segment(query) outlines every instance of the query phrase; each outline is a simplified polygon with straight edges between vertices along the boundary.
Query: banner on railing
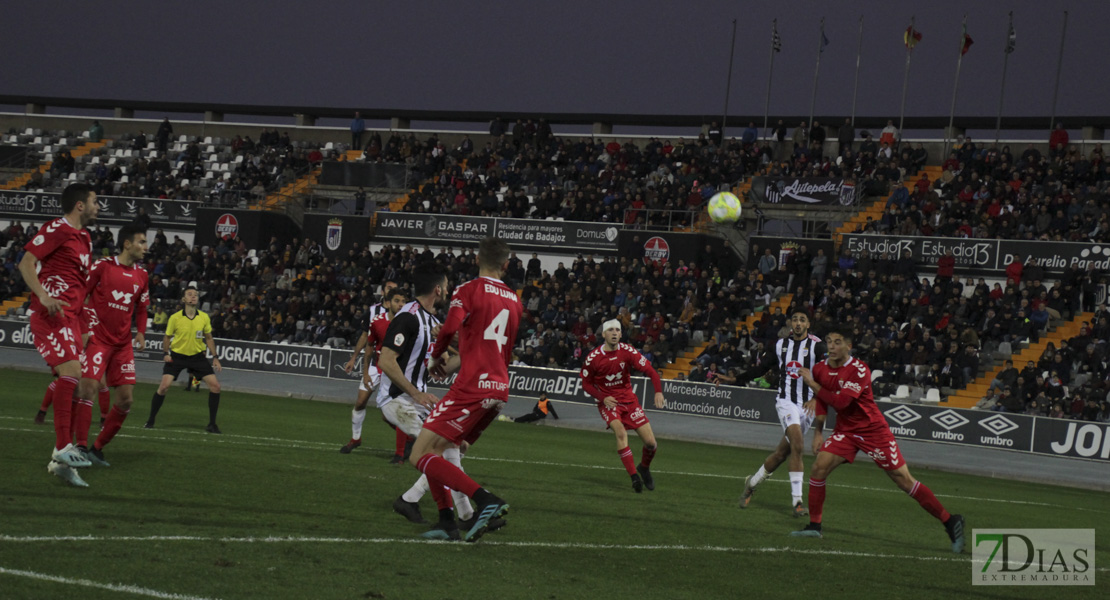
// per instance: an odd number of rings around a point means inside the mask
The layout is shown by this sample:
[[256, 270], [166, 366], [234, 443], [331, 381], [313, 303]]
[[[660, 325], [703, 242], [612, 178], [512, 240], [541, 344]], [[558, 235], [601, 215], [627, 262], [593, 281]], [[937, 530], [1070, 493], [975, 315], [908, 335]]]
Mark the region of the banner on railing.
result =
[[618, 249], [618, 239], [621, 226], [616, 224], [530, 219], [520, 219], [413, 213], [378, 213], [375, 238], [393, 239], [440, 244], [475, 245], [482, 238], [493, 235], [506, 241], [511, 247], [532, 250], [548, 247], [556, 247], [562, 250], [574, 250], [604, 253], [616, 253]]
[[815, 177], [755, 177], [752, 179], [751, 196], [756, 203], [802, 205], [839, 206], [852, 206], [859, 200], [860, 189], [854, 180], [839, 178]]
[[877, 260], [886, 253], [895, 261], [907, 252], [917, 265], [935, 266], [940, 258], [950, 251], [955, 259], [956, 273], [976, 275], [1001, 275], [1016, 257], [1024, 264], [1031, 256], [1048, 273], [1061, 273], [1070, 266], [1086, 271], [1092, 264], [1097, 271], [1105, 272], [1110, 270], [1110, 245], [1072, 242], [998, 240], [967, 238], [926, 237], [910, 237], [864, 234], [845, 234], [842, 241], [842, 250], [847, 249], [854, 257], [859, 257], [863, 250], [868, 250], [872, 258]]
[[[140, 213], [140, 209], [149, 217], [152, 226], [171, 229], [177, 228], [190, 229], [195, 225], [200, 202], [192, 201], [107, 196], [97, 195], [98, 210], [97, 223], [107, 225], [121, 225], [134, 222]], [[49, 220], [63, 215], [59, 192], [40, 192], [0, 190], [0, 216], [16, 219]]]
[[[1008, 413], [896, 403], [879, 403], [893, 435], [898, 438], [1018, 451], [1053, 456], [1110, 462], [1110, 425], [1106, 424]], [[351, 355], [351, 350], [216, 339], [218, 355], [224, 368], [322, 377], [356, 382], [361, 372], [361, 357], [350, 375], [343, 369]], [[668, 405], [661, 411], [677, 414], [766, 423], [778, 423], [774, 391], [690, 382], [664, 380], [662, 389]], [[596, 401], [583, 390], [578, 372], [571, 370], [510, 366], [510, 395], [535, 399], [543, 392], [552, 400], [595, 405]], [[18, 348], [34, 351], [33, 337], [26, 321], [0, 320], [0, 348]], [[143, 351], [136, 351], [136, 359], [160, 362], [162, 358], [162, 336], [151, 331]], [[647, 378], [633, 377], [634, 390], [644, 408], [653, 409], [654, 390]], [[831, 415], [826, 430], [831, 432], [836, 415]]]

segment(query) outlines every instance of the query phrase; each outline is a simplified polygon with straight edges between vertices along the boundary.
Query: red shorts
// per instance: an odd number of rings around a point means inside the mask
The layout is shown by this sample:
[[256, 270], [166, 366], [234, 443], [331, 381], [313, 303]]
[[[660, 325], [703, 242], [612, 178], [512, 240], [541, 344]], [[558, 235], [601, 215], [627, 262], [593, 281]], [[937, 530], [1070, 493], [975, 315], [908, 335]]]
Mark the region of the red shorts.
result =
[[497, 418], [507, 401], [497, 399], [460, 399], [455, 396], [453, 391], [449, 391], [436, 405], [424, 422], [423, 427], [439, 435], [456, 445], [460, 445], [464, 441], [471, 445], [480, 437], [485, 428]]
[[896, 470], [906, 464], [903, 456], [894, 437], [887, 428], [864, 432], [841, 432], [835, 431], [824, 443], [821, 450], [844, 458], [847, 462], [852, 463], [858, 451], [862, 451], [872, 458], [879, 467], [888, 471]]
[[626, 430], [635, 430], [649, 423], [644, 411], [637, 398], [633, 397], [628, 398], [618, 398], [618, 404], [612, 409], [607, 408], [603, 402], [599, 401], [597, 405], [598, 410], [604, 421], [608, 424], [619, 420]]
[[36, 348], [44, 359], [48, 366], [54, 367], [70, 361], [80, 361], [82, 354], [82, 344], [80, 332], [80, 320], [78, 316], [63, 312], [50, 316], [45, 312], [34, 311], [30, 316], [30, 328]]
[[99, 343], [94, 335], [90, 340], [85, 352], [85, 359], [83, 363], [82, 377], [99, 381], [107, 374], [106, 383], [108, 387], [116, 387], [124, 385], [136, 385], [134, 351], [130, 344], [122, 346], [112, 346]]

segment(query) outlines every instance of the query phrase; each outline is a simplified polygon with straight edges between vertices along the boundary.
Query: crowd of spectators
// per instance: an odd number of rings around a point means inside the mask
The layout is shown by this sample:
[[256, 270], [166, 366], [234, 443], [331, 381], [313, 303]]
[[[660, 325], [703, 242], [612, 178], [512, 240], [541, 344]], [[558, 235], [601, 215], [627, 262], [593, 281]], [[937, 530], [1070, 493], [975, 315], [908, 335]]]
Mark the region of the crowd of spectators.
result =
[[906, 236], [932, 236], [1110, 243], [1110, 166], [1106, 163], [1101, 142], [1083, 152], [1075, 144], [1068, 144], [1063, 128], [1055, 130], [1049, 152], [1044, 155], [1030, 142], [1018, 156], [1006, 145], [978, 145], [968, 138], [959, 137], [944, 164], [941, 176], [932, 181], [924, 174], [895, 188], [880, 219], [863, 224], [856, 232], [887, 233]]
[[1078, 335], [1060, 342], [1059, 348], [1050, 342], [1037, 361], [1028, 361], [1019, 367], [1007, 359], [1002, 370], [992, 381], [988, 393], [978, 405], [979, 409], [1105, 422], [1110, 422], [1110, 311], [1103, 305], [1096, 310], [1093, 319], [1084, 322]]

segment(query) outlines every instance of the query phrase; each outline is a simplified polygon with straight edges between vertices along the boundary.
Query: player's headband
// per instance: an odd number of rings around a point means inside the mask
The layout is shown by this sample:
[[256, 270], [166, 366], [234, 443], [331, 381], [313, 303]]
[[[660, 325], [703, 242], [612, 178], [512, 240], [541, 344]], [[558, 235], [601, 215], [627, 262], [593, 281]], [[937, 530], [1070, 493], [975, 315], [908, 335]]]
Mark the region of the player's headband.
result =
[[612, 328], [614, 328], [618, 330], [622, 330], [622, 326], [619, 320], [615, 319], [611, 319], [603, 323], [602, 330], [604, 332]]

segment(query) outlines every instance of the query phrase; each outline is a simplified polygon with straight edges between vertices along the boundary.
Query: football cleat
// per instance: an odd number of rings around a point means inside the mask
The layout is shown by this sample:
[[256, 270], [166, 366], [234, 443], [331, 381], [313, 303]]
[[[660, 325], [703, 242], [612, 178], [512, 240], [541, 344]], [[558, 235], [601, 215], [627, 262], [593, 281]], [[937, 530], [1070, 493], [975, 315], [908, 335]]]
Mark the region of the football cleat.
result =
[[797, 518], [809, 515], [809, 511], [804, 507], [800, 501], [794, 505], [792, 511], [792, 515]]
[[92, 464], [84, 455], [80, 450], [71, 444], [69, 444], [61, 450], [55, 449], [52, 454], [52, 460], [70, 467], [88, 467]]
[[215, 423], [211, 423], [205, 427], [205, 432], [213, 434], [223, 434]]
[[412, 523], [423, 524], [427, 523], [420, 511], [418, 503], [405, 501], [400, 495], [392, 504], [394, 511], [403, 516]]
[[495, 518], [507, 513], [509, 506], [506, 502], [495, 496], [491, 496], [486, 502], [479, 506], [475, 512], [476, 516], [472, 526], [463, 537], [466, 542], [475, 542], [487, 531], [490, 521]]
[[635, 493], [642, 493], [643, 487], [643, 481], [638, 473], [631, 476], [631, 482]]
[[349, 454], [354, 449], [361, 446], [361, 440], [357, 440], [351, 439], [347, 444], [340, 448], [339, 452], [343, 454]]
[[62, 479], [74, 487], [89, 487], [87, 483], [80, 477], [76, 470], [58, 461], [52, 460], [48, 465], [48, 472]]
[[421, 537], [427, 539], [449, 541], [457, 541], [461, 540], [459, 528], [455, 522], [452, 521], [448, 523], [439, 523], [427, 531], [421, 534]]
[[404, 457], [399, 455], [395, 455], [389, 460], [391, 465], [403, 466], [406, 462]]
[[750, 484], [752, 477], [750, 474], [749, 476], [745, 478], [744, 485], [744, 489], [741, 497], [739, 503], [740, 508], [744, 509], [748, 507], [749, 505], [755, 490]]
[[647, 490], [652, 491], [655, 489], [653, 477], [648, 466], [641, 465], [637, 465], [637, 471], [641, 478], [644, 486]]
[[144, 429], [153, 429], [155, 424], [151, 421], [147, 421], [143, 426]]
[[804, 529], [797, 531], [790, 532], [790, 536], [795, 537], [809, 537], [822, 538], [822, 527], [820, 523], [815, 523], [811, 522]]
[[86, 451], [85, 454], [86, 458], [94, 465], [100, 467], [109, 467], [110, 465], [105, 459], [103, 452], [93, 447]]
[[944, 525], [947, 533], [952, 543], [952, 552], [958, 554], [962, 553], [965, 545], [965, 521], [962, 515], [957, 514], [953, 514]]
[[[505, 519], [500, 517], [496, 517], [489, 520], [486, 527], [486, 533], [494, 532], [504, 527], [508, 523]], [[468, 519], [460, 519], [459, 524], [460, 528], [464, 530], [468, 530], [473, 527], [476, 521], [476, 515]]]

